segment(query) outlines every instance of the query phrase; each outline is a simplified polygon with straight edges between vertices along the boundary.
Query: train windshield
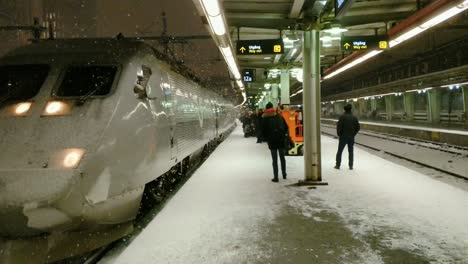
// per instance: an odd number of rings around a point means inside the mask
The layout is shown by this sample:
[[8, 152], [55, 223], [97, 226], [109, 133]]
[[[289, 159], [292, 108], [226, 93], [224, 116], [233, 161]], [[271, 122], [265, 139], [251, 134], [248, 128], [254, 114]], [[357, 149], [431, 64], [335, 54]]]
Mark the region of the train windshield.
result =
[[47, 76], [50, 69], [49, 65], [7, 65], [3, 66], [0, 66], [0, 103], [7, 101], [27, 100], [32, 98], [37, 95]]
[[56, 96], [65, 97], [77, 97], [100, 96], [107, 95], [111, 90], [117, 70], [117, 66], [71, 66], [66, 69], [63, 79], [56, 93]]

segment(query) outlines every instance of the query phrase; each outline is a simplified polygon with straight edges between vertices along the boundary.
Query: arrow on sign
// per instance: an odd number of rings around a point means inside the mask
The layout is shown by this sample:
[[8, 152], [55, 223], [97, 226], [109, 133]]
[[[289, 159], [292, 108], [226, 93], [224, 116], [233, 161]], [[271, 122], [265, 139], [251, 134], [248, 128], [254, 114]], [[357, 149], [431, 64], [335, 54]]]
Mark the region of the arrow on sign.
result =
[[351, 45], [349, 43], [345, 43], [344, 45], [345, 49], [349, 49]]
[[246, 49], [243, 47], [241, 47], [240, 50], [243, 54]]

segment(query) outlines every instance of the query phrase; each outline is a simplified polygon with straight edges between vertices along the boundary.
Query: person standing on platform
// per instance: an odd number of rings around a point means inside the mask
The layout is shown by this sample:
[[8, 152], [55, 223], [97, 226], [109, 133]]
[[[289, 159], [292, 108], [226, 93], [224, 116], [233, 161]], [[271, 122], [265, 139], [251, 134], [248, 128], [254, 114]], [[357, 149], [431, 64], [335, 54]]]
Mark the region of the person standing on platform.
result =
[[278, 114], [274, 108], [273, 109], [273, 105], [270, 101], [266, 106], [266, 108], [262, 117], [262, 134], [264, 138], [267, 142], [271, 153], [273, 169], [274, 177], [272, 180], [274, 182], [278, 182], [278, 165], [277, 158], [279, 154], [281, 164], [281, 168], [283, 179], [286, 179], [287, 174], [286, 171], [286, 165], [285, 154], [286, 148], [285, 143], [285, 139], [288, 135], [288, 127], [286, 122], [282, 116]]
[[360, 129], [360, 125], [358, 119], [351, 113], [352, 107], [349, 103], [344, 106], [345, 113], [342, 115], [340, 117], [337, 124], [337, 134], [339, 138], [339, 143], [338, 150], [336, 156], [336, 162], [335, 169], [340, 169], [342, 153], [346, 145], [348, 146], [349, 158], [349, 169], [351, 170], [353, 169], [354, 153], [353, 149], [354, 145], [354, 139]]

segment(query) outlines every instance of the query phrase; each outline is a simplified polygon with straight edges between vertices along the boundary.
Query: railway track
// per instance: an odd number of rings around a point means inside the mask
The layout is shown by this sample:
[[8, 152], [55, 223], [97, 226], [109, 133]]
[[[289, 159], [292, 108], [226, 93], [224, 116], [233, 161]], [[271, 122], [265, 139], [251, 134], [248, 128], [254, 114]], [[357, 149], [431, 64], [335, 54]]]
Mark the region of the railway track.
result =
[[[468, 148], [464, 147], [449, 145], [441, 143], [433, 142], [398, 136], [375, 132], [365, 131], [361, 131], [359, 134], [378, 139], [397, 143], [406, 144], [412, 146], [430, 149], [447, 153], [461, 157], [468, 157]], [[468, 180], [468, 176], [464, 175], [430, 164], [427, 162], [422, 162], [414, 158], [406, 156], [383, 147], [379, 147], [360, 141], [356, 141], [355, 144], [376, 151], [382, 152], [391, 156], [411, 162], [427, 168], [429, 168], [461, 179]], [[337, 138], [336, 134], [334, 132], [335, 126], [327, 125], [322, 124], [321, 126], [328, 129], [322, 130], [322, 134], [330, 137]], [[329, 131], [333, 128], [333, 132]]]

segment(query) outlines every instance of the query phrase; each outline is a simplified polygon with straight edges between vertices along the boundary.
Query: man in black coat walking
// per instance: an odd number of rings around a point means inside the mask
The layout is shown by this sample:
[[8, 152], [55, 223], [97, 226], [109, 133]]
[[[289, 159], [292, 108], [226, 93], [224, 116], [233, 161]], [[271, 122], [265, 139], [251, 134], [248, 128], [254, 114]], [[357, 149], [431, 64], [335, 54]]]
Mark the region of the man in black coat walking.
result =
[[337, 124], [337, 134], [339, 138], [339, 143], [338, 150], [336, 156], [336, 164], [335, 169], [339, 169], [341, 164], [341, 159], [342, 153], [346, 145], [348, 146], [349, 158], [349, 169], [351, 170], [353, 169], [354, 153], [353, 149], [354, 143], [354, 139], [356, 135], [360, 130], [360, 126], [357, 118], [351, 113], [352, 105], [348, 104], [344, 106], [345, 113], [342, 115], [340, 117]]
[[266, 108], [262, 117], [261, 128], [262, 126], [262, 134], [264, 138], [267, 142], [271, 153], [274, 176], [272, 180], [274, 182], [278, 182], [278, 167], [277, 158], [278, 154], [279, 154], [283, 179], [286, 179], [287, 174], [286, 171], [285, 150], [286, 152], [285, 140], [288, 135], [288, 127], [286, 122], [282, 116], [277, 113], [270, 101], [266, 106]]

